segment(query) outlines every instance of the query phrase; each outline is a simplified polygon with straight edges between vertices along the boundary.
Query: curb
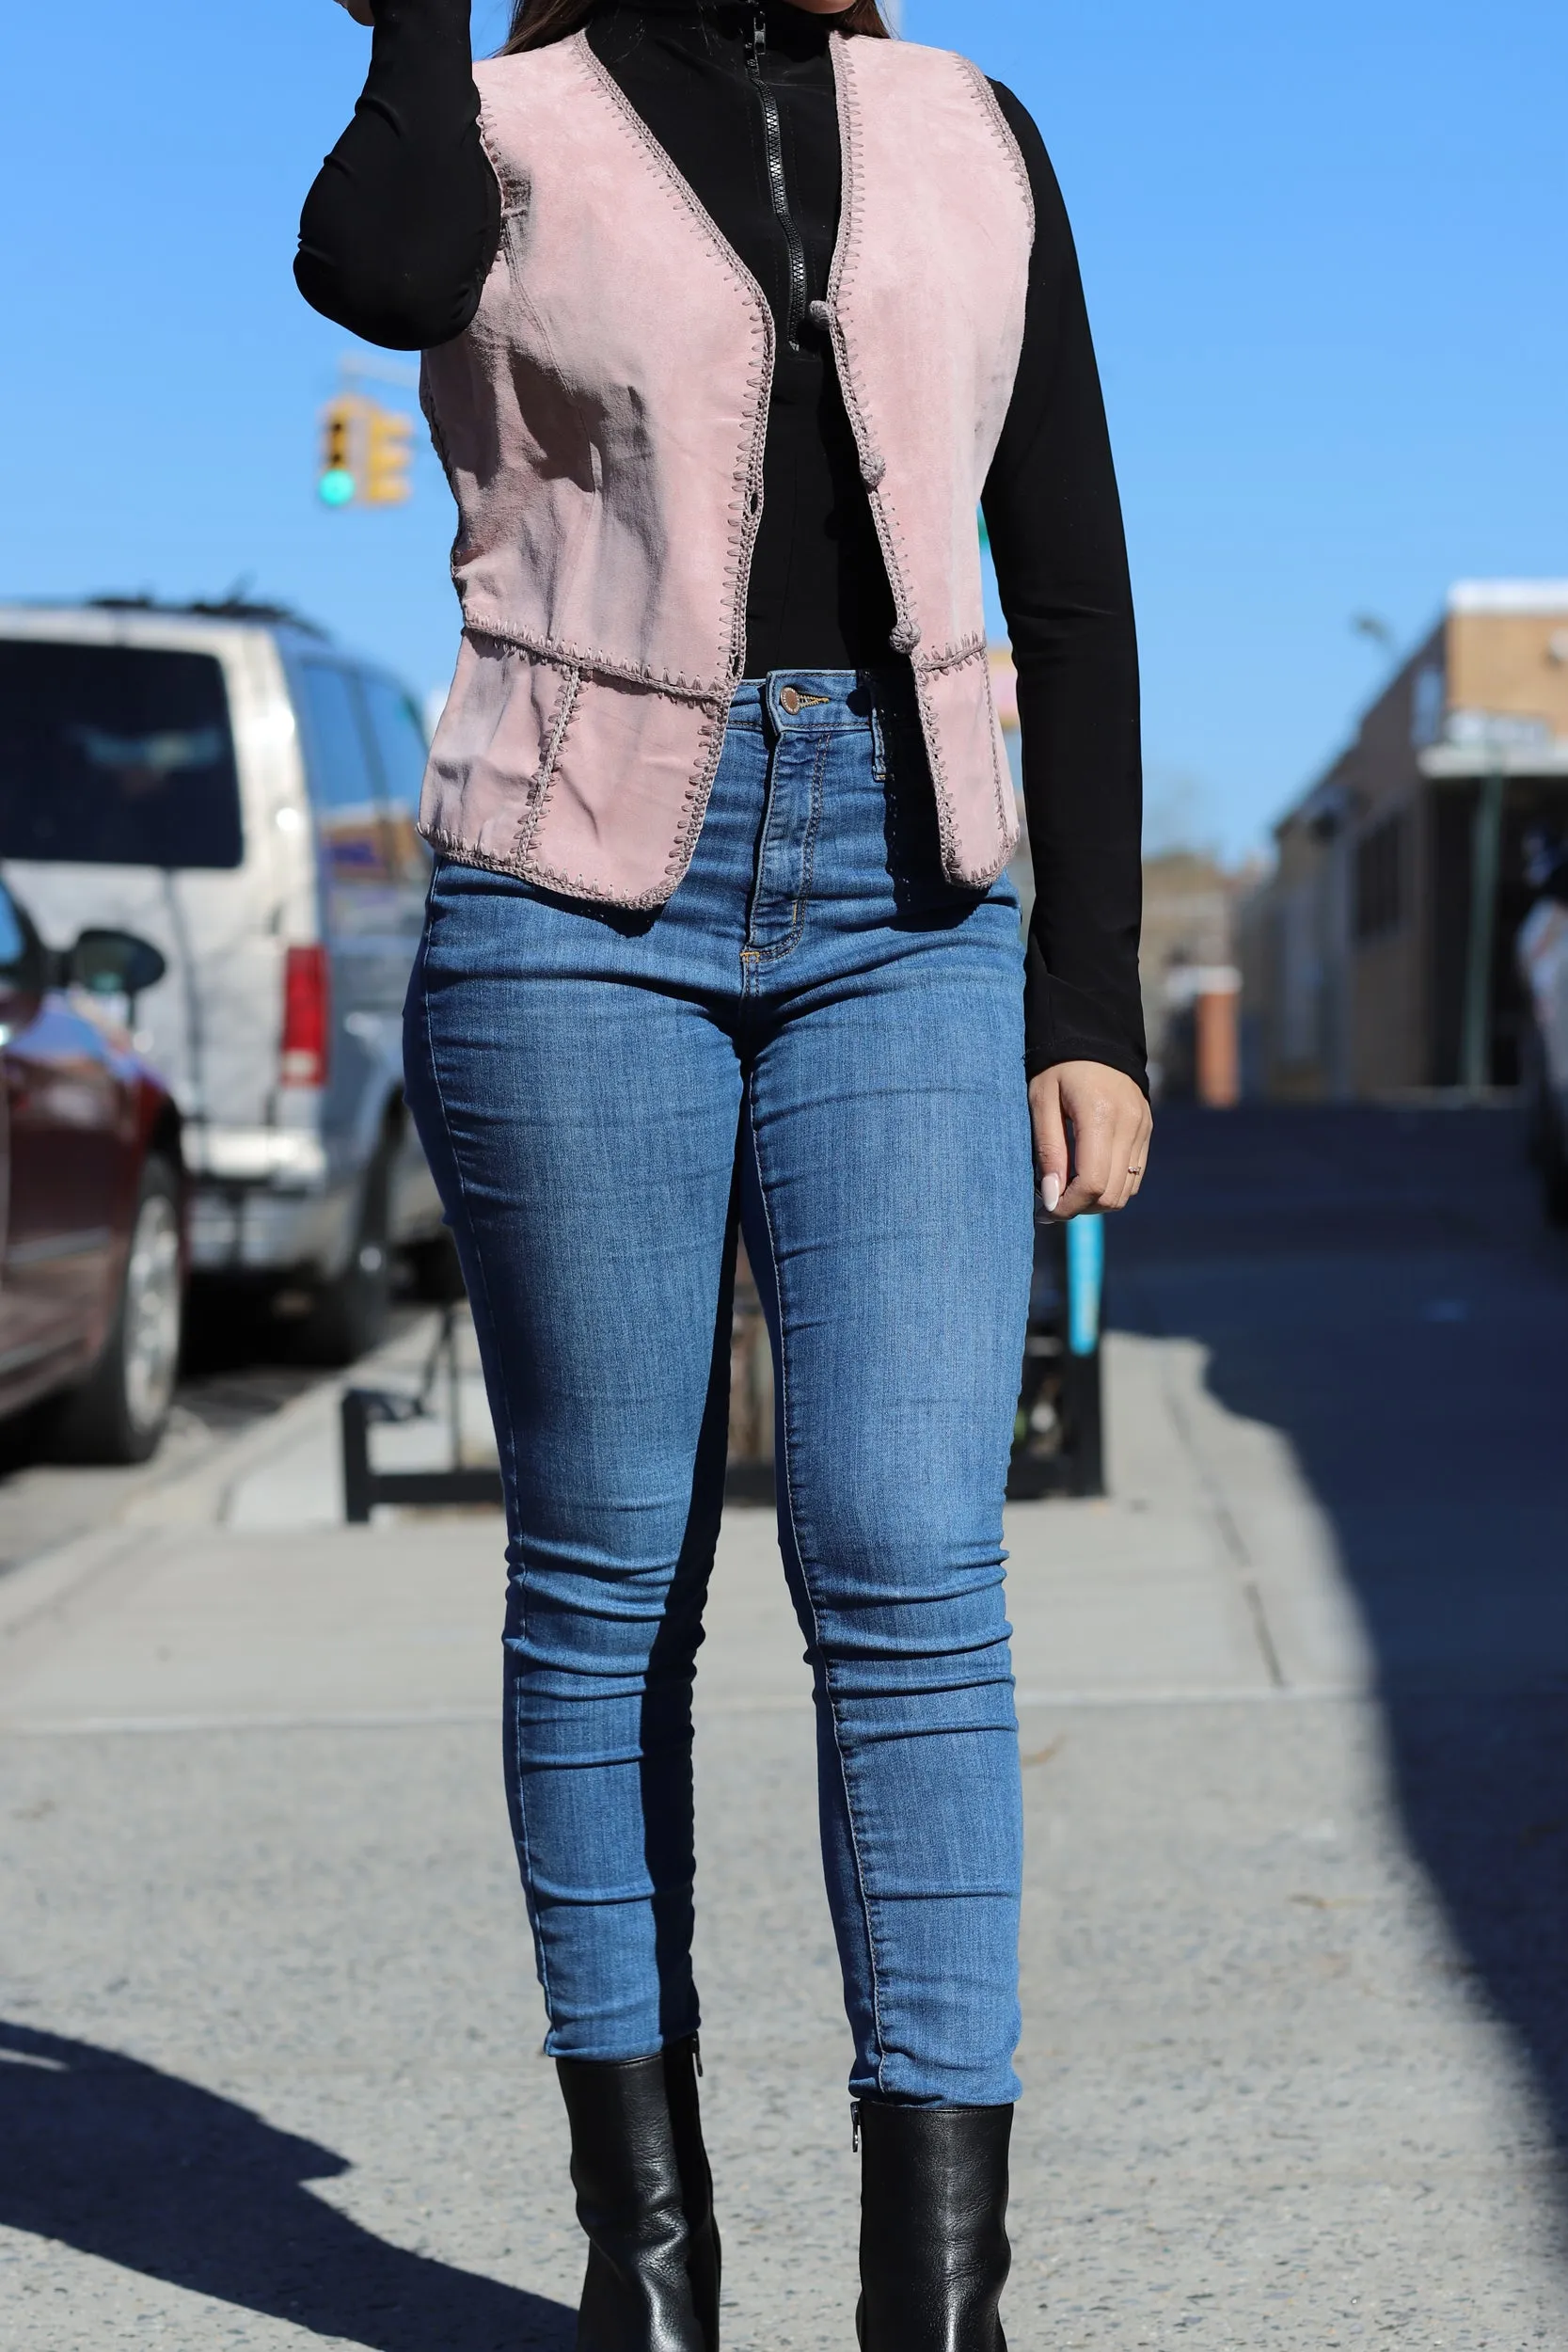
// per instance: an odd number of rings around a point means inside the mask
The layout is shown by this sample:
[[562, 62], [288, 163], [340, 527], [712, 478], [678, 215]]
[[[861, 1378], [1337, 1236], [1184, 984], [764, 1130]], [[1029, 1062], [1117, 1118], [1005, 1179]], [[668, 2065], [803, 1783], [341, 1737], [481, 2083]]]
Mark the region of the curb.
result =
[[222, 1527], [233, 1489], [258, 1468], [297, 1443], [301, 1437], [335, 1421], [345, 1388], [389, 1374], [405, 1375], [422, 1365], [436, 1327], [433, 1312], [342, 1374], [323, 1381], [259, 1423], [230, 1438], [219, 1438], [200, 1463], [137, 1488], [106, 1522], [73, 1535], [13, 1567], [0, 1579], [0, 1642], [8, 1643], [29, 1630], [93, 1581], [135, 1559], [148, 1532], [204, 1525]]
[[437, 1318], [432, 1313], [340, 1375], [323, 1381], [217, 1450], [204, 1461], [129, 1498], [115, 1518], [117, 1527], [138, 1530], [223, 1524], [235, 1488], [254, 1471], [337, 1418], [342, 1395], [349, 1386], [369, 1383], [387, 1374], [405, 1374], [421, 1366], [435, 1333]]

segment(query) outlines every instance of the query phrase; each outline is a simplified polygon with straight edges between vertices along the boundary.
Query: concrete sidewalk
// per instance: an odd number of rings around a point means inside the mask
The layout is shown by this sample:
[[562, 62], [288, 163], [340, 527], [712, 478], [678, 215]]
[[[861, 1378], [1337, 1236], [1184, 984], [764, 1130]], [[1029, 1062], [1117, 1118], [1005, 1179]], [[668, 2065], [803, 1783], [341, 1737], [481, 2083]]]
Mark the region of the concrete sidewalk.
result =
[[[0, 2338], [10, 2352], [110, 2344], [297, 2346], [325, 2341], [404, 2352], [569, 2346], [581, 2257], [496, 1766], [499, 1529], [481, 1519], [349, 1531], [320, 1526], [322, 1434], [308, 1412], [245, 1477], [243, 1508], [177, 1491], [0, 1585]], [[1029, 1819], [1023, 2072], [1007, 2328], [1016, 2352], [1066, 2348], [1568, 2345], [1556, 2155], [1524, 2071], [1407, 1848], [1391, 1793], [1369, 1648], [1325, 1520], [1281, 1436], [1214, 1401], [1195, 1343], [1146, 1335], [1111, 1346], [1114, 1502], [1020, 1506], [1009, 1528]], [[727, 2345], [735, 2352], [849, 2352], [856, 2181], [843, 2087], [847, 2042], [816, 1858], [810, 1705], [768, 1518], [739, 1512], [726, 1525], [700, 1686], [701, 1931], [707, 2101], [727, 2249]]]

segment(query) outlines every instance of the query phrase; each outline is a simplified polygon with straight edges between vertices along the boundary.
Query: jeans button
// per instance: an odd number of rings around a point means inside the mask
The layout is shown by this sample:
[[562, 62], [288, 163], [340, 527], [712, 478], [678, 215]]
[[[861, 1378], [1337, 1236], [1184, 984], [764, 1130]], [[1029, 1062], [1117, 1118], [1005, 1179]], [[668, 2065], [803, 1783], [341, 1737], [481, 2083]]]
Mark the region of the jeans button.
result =
[[798, 714], [801, 707], [801, 698], [800, 692], [793, 686], [787, 686], [781, 691], [780, 701], [784, 710], [792, 716]]

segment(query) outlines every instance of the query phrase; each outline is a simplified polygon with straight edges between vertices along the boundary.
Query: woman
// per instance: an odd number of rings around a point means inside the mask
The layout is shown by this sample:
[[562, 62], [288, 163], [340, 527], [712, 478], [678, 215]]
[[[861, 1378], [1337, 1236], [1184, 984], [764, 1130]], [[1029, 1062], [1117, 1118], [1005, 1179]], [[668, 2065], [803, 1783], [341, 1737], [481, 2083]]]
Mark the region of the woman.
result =
[[[1041, 140], [1018, 101], [949, 55], [890, 41], [872, 0], [522, 0], [503, 55], [472, 71], [466, 0], [379, 0], [366, 93], [306, 203], [297, 278], [314, 306], [372, 342], [424, 350], [424, 403], [461, 514], [452, 564], [466, 624], [453, 690], [432, 752], [422, 823], [439, 856], [407, 1014], [407, 1090], [463, 1255], [510, 1494], [507, 1787], [590, 2251], [578, 2341], [596, 2352], [714, 2352], [720, 2253], [697, 2109], [690, 1698], [725, 1463], [729, 1312], [737, 1225], [763, 1291], [778, 1366], [781, 1547], [816, 1682], [823, 1852], [852, 2032], [863, 2175], [861, 2342], [873, 2352], [992, 2352], [1000, 2345], [1022, 1839], [1000, 1524], [1031, 1273], [1034, 1160], [1048, 1214], [1118, 1208], [1138, 1188], [1149, 1136], [1137, 976], [1139, 795], [1135, 648], [1117, 491], [1070, 235]], [[1024, 959], [1006, 868], [1017, 819], [989, 686], [974, 509], [982, 498], [1017, 659], [1037, 899]]]

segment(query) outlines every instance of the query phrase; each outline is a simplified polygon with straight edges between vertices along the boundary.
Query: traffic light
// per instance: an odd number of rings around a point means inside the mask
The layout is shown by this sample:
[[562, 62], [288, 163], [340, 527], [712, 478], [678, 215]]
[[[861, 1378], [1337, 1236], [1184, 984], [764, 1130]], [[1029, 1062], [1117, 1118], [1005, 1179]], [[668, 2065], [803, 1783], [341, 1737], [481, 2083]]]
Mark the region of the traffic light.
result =
[[413, 456], [414, 421], [407, 414], [366, 403], [366, 452], [362, 496], [366, 505], [388, 506], [407, 502], [411, 495], [409, 473]]
[[326, 405], [322, 418], [322, 446], [317, 494], [327, 507], [340, 508], [354, 502], [359, 491], [359, 444], [366, 403], [354, 395], [341, 395]]
[[356, 504], [382, 507], [404, 504], [411, 498], [410, 469], [414, 456], [414, 419], [359, 393], [341, 393], [322, 411], [322, 440], [318, 477], [318, 496], [328, 508], [341, 509]]

